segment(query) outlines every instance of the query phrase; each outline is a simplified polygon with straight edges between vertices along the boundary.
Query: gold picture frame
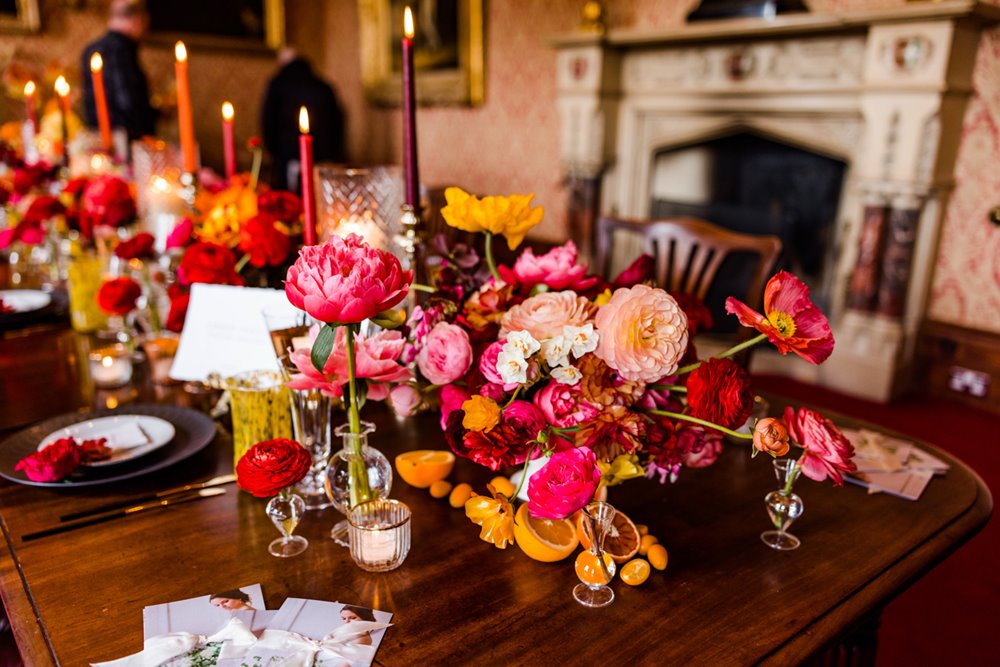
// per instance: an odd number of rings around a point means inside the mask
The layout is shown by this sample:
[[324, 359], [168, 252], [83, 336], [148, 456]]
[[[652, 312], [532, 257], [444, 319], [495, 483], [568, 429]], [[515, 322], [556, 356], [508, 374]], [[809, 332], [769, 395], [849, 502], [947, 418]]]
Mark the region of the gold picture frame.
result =
[[[189, 46], [217, 49], [253, 51], [275, 51], [285, 46], [285, 0], [262, 0], [244, 5], [237, 3], [213, 3], [202, 0], [184, 0], [183, 4], [175, 0], [145, 0], [151, 18], [149, 42], [172, 46], [178, 40], [183, 40]], [[246, 30], [231, 30], [217, 29], [218, 26], [234, 27], [241, 24]]]
[[359, 0], [362, 81], [366, 97], [371, 103], [381, 106], [400, 106], [402, 97], [402, 88], [400, 66], [403, 7], [408, 4], [414, 9], [416, 29], [415, 70], [417, 102], [424, 106], [475, 106], [484, 102], [484, 0]]
[[9, 0], [0, 3], [0, 32], [7, 33], [35, 33], [39, 31], [41, 26], [39, 6], [39, 0]]

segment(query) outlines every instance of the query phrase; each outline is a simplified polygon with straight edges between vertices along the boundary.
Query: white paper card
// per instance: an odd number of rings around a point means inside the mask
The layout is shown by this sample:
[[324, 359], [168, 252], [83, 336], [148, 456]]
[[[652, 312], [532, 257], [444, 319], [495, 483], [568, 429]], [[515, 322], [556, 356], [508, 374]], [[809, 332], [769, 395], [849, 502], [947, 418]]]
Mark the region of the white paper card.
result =
[[184, 327], [170, 374], [174, 380], [202, 382], [214, 371], [225, 377], [246, 371], [263, 370], [278, 370], [278, 364], [263, 315], [264, 310], [271, 312], [287, 308], [290, 314], [299, 313], [289, 302], [283, 290], [200, 284], [194, 284], [192, 288], [190, 302]]
[[175, 632], [185, 632], [198, 635], [212, 635], [227, 623], [232, 617], [237, 616], [255, 632], [262, 630], [268, 626], [273, 618], [271, 614], [262, 614], [265, 605], [260, 584], [238, 588], [245, 595], [246, 599], [232, 591], [228, 591], [162, 604], [145, 607], [143, 611], [143, 630], [144, 640], [160, 635]]

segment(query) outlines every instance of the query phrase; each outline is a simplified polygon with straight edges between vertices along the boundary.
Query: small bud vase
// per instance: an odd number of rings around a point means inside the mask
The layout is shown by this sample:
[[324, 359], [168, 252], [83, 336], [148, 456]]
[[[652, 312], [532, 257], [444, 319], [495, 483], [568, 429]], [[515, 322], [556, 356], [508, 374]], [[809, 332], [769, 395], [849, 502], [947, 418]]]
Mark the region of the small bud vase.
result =
[[[372, 423], [361, 421], [361, 433], [352, 433], [348, 424], [341, 425], [334, 430], [335, 435], [343, 439], [343, 447], [331, 457], [327, 466], [325, 488], [332, 505], [346, 517], [354, 506], [371, 500], [388, 497], [392, 483], [392, 468], [390, 462], [379, 450], [368, 446], [368, 436], [376, 429]], [[331, 537], [343, 546], [349, 547], [349, 525], [346, 518], [336, 524], [331, 532]]]
[[580, 553], [575, 560], [575, 571], [581, 583], [576, 585], [573, 591], [574, 598], [582, 605], [589, 607], [604, 607], [614, 601], [615, 593], [608, 585], [616, 572], [616, 563], [602, 548], [605, 537], [611, 529], [616, 510], [608, 503], [601, 501], [593, 501], [583, 509], [584, 519], [589, 525], [589, 534], [592, 538], [589, 549]]
[[269, 546], [269, 552], [276, 557], [291, 557], [302, 553], [308, 546], [308, 541], [303, 537], [293, 535], [302, 515], [305, 511], [305, 503], [301, 497], [292, 492], [290, 488], [285, 488], [276, 496], [270, 499], [266, 507], [266, 513], [283, 536], [271, 542]]
[[767, 494], [765, 498], [765, 505], [772, 522], [776, 530], [769, 530], [761, 533], [761, 540], [775, 550], [793, 550], [799, 547], [801, 543], [799, 539], [786, 531], [802, 513], [804, 509], [803, 503], [800, 497], [792, 492], [792, 488], [800, 470], [797, 461], [790, 459], [775, 459], [773, 464], [780, 488]]

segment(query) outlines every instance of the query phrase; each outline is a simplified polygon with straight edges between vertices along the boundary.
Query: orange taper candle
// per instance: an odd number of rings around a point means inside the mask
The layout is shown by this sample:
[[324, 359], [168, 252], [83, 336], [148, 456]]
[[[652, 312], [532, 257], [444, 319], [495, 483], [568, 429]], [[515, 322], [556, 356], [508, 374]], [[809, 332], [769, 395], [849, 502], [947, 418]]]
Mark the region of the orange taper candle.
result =
[[95, 52], [90, 59], [90, 65], [94, 94], [94, 99], [102, 145], [105, 152], [109, 154], [112, 152], [112, 134], [103, 76], [103, 60], [100, 52]]
[[197, 159], [188, 73], [188, 59], [186, 47], [182, 41], [178, 41], [175, 46], [175, 68], [179, 130], [182, 156], [182, 168], [185, 173], [194, 174], [197, 170]]

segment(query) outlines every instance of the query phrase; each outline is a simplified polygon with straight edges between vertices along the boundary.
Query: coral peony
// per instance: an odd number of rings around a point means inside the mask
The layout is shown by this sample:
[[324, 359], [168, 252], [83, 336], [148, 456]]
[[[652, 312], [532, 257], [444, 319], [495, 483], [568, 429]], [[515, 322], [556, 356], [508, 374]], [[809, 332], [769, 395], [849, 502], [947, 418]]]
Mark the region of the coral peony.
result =
[[687, 320], [674, 299], [665, 291], [643, 285], [637, 285], [629, 289], [621, 288], [615, 291], [610, 301], [599, 309], [594, 322], [600, 338], [595, 354], [627, 380], [652, 382], [675, 372], [687, 346], [688, 338]]
[[136, 307], [136, 303], [142, 292], [141, 286], [129, 277], [119, 277], [107, 281], [102, 284], [97, 294], [97, 302], [102, 311], [109, 314], [118, 315], [126, 315]]
[[770, 418], [763, 418], [756, 423], [753, 434], [753, 445], [758, 451], [769, 453], [774, 457], [786, 455], [790, 448], [788, 431], [785, 425], [780, 419]]
[[687, 378], [688, 402], [692, 416], [732, 429], [743, 425], [750, 416], [753, 406], [753, 397], [748, 373], [729, 358], [709, 358], [701, 363]]
[[561, 428], [570, 427], [595, 418], [599, 412], [599, 408], [584, 400], [578, 387], [554, 381], [550, 381], [540, 390], [534, 394], [533, 401], [536, 407], [540, 409], [549, 424]]
[[[355, 378], [367, 380], [367, 398], [377, 401], [387, 398], [392, 384], [406, 382], [412, 379], [409, 370], [398, 361], [406, 341], [398, 331], [381, 331], [375, 335], [364, 338], [359, 334], [355, 335]], [[349, 381], [346, 339], [346, 327], [338, 327], [332, 351], [325, 363], [322, 374], [316, 370], [311, 359], [311, 349], [304, 348], [292, 351], [290, 357], [299, 372], [287, 384], [292, 389], [319, 389], [328, 396], [339, 397], [343, 395], [344, 386]]]
[[414, 272], [403, 270], [398, 259], [390, 253], [370, 247], [358, 235], [352, 234], [346, 237], [333, 236], [325, 244], [302, 247], [296, 261], [286, 274], [285, 289], [290, 302], [319, 321], [327, 323], [359, 323], [399, 304], [407, 295]]
[[554, 453], [543, 468], [530, 477], [528, 489], [528, 507], [532, 518], [561, 519], [567, 517], [583, 507], [593, 498], [601, 479], [601, 475], [594, 452], [587, 448], [573, 448]]
[[570, 289], [585, 291], [597, 282], [597, 277], [586, 278], [587, 264], [578, 264], [578, 254], [576, 246], [571, 240], [562, 246], [555, 247], [544, 255], [536, 256], [531, 248], [526, 248], [515, 262], [512, 269], [500, 267], [501, 276], [509, 282], [516, 282], [528, 289], [543, 284], [554, 291]]
[[440, 322], [433, 327], [424, 340], [423, 346], [417, 356], [417, 365], [421, 372], [432, 384], [439, 385], [449, 384], [466, 374], [470, 368], [474, 357], [468, 334], [459, 326], [444, 322]]
[[501, 320], [501, 338], [511, 331], [527, 331], [534, 339], [541, 341], [563, 334], [564, 326], [581, 327], [593, 318], [596, 308], [588, 299], [568, 290], [559, 292], [548, 292], [536, 295], [513, 307], [504, 314]]
[[449, 225], [468, 232], [483, 232], [503, 235], [507, 240], [509, 248], [513, 250], [521, 243], [527, 231], [539, 223], [542, 219], [544, 212], [542, 207], [532, 208], [530, 204], [535, 195], [488, 196], [481, 200], [456, 187], [448, 187], [445, 192], [447, 204], [440, 212], [444, 219]]
[[736, 315], [742, 325], [754, 328], [766, 335], [783, 355], [791, 351], [813, 364], [817, 365], [828, 359], [834, 348], [834, 339], [826, 317], [810, 299], [808, 287], [794, 275], [782, 270], [768, 281], [764, 297], [764, 315], [753, 310], [737, 299], [729, 297], [726, 302], [726, 311]]
[[857, 468], [853, 461], [854, 449], [850, 442], [831, 421], [811, 409], [800, 407], [796, 410], [790, 406], [785, 408], [784, 419], [788, 428], [789, 435], [805, 450], [798, 463], [803, 474], [816, 481], [822, 481], [828, 477], [838, 486], [843, 485], [843, 472], [855, 472]]

